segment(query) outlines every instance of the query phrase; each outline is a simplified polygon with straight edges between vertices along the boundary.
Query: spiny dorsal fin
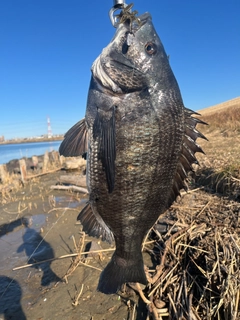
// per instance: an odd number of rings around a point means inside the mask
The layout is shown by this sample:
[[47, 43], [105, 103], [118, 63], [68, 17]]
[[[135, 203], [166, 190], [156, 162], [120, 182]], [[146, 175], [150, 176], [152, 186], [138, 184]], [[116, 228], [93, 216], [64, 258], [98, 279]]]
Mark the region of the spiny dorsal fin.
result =
[[180, 191], [183, 187], [187, 191], [187, 184], [186, 182], [188, 173], [193, 171], [192, 164], [199, 164], [195, 156], [195, 153], [198, 152], [204, 153], [202, 149], [196, 142], [197, 138], [208, 139], [196, 129], [196, 124], [207, 124], [199, 119], [192, 116], [194, 114], [199, 115], [199, 114], [189, 109], [184, 109], [185, 121], [185, 132], [183, 138], [181, 154], [180, 153], [179, 161], [174, 179], [170, 197], [169, 204], [171, 205], [178, 195], [180, 195]]
[[68, 131], [65, 135], [63, 140], [60, 146], [59, 151], [60, 154], [67, 157], [79, 156], [84, 155], [87, 151], [88, 137], [86, 124], [85, 119], [83, 119], [78, 122], [71, 128]]

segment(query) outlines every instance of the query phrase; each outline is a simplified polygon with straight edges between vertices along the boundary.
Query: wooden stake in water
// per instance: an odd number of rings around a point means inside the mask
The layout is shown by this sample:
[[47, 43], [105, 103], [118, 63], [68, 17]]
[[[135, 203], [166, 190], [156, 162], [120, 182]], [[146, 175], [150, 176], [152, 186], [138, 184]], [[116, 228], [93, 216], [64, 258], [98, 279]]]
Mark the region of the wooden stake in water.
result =
[[38, 157], [36, 156], [32, 156], [32, 160], [34, 169], [37, 168], [38, 164]]
[[47, 170], [48, 165], [49, 161], [49, 154], [47, 150], [44, 155], [43, 164], [43, 172], [46, 172]]
[[19, 162], [20, 169], [21, 175], [21, 179], [23, 183], [27, 180], [27, 174], [26, 163], [25, 159], [20, 159]]

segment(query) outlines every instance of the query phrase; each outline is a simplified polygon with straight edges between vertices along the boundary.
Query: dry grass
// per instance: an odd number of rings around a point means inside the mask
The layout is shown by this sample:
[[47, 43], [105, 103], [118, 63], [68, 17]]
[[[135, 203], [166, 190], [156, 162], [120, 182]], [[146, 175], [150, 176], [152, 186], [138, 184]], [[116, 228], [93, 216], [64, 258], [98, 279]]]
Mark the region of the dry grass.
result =
[[231, 100], [221, 104], [199, 111], [201, 115], [201, 119], [209, 124], [209, 127], [204, 126], [200, 126], [200, 128], [203, 132], [207, 133], [215, 131], [219, 131], [225, 137], [231, 136], [235, 133], [240, 133], [240, 98], [235, 99]]
[[209, 124], [209, 131], [218, 130], [224, 134], [226, 136], [228, 136], [229, 132], [240, 132], [240, 102], [239, 105], [238, 105], [226, 108], [228, 109], [223, 109], [220, 111], [203, 115], [202, 114], [202, 119]]
[[238, 213], [240, 209], [240, 204], [236, 202], [231, 202], [200, 191], [196, 194], [188, 194], [182, 198], [180, 202], [172, 207], [167, 213], [166, 217], [178, 231], [172, 234], [171, 230], [163, 237], [156, 231], [157, 242], [152, 250], [152, 258], [161, 263], [155, 269], [155, 274], [149, 277], [149, 286], [145, 291], [145, 296], [152, 301], [154, 307], [154, 301], [163, 301], [167, 310], [165, 317], [160, 317], [157, 309], [150, 314], [155, 319], [184, 319], [193, 320], [197, 319], [206, 320], [214, 319], [235, 320], [240, 318], [239, 305], [240, 275], [239, 267], [240, 263], [240, 230], [238, 226]]
[[240, 195], [240, 113], [240, 98], [236, 98], [225, 103], [200, 111], [202, 115], [201, 119], [209, 124], [208, 126], [204, 126], [200, 125], [198, 129], [206, 135], [209, 141], [200, 141], [201, 145], [206, 154], [206, 156], [199, 155], [200, 168], [197, 171], [198, 178], [196, 182], [209, 187], [212, 191], [221, 193], [228, 196], [232, 195], [235, 199], [239, 199]]

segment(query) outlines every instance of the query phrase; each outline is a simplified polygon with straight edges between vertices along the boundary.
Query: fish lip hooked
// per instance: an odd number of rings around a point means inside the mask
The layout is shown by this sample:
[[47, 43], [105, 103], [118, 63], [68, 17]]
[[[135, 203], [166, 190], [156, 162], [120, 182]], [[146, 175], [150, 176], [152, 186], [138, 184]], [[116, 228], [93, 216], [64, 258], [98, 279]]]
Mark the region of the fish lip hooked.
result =
[[[152, 18], [152, 17], [150, 13], [149, 12], [145, 12], [145, 13], [137, 17], [137, 20], [132, 23], [132, 31], [133, 33], [136, 32], [141, 29], [141, 27], [145, 25], [150, 19], [151, 22]], [[140, 24], [136, 21], [139, 20], [140, 22]]]

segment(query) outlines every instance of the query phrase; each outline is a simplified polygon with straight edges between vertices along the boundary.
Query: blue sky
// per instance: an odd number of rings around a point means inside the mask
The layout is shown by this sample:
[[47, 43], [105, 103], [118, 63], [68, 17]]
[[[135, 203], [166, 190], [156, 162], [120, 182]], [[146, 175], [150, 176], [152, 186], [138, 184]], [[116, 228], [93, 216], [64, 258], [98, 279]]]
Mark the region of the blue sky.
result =
[[[0, 136], [4, 134], [7, 139], [18, 137], [28, 137], [47, 133], [47, 115], [51, 120], [53, 134], [65, 133], [75, 122], [84, 117], [89, 83], [91, 75], [90, 69], [93, 62], [112, 38], [115, 31], [110, 22], [108, 12], [113, 4], [112, 0], [97, 1], [63, 0], [0, 0]], [[170, 56], [171, 65], [180, 87], [185, 106], [194, 110], [199, 110], [218, 103], [240, 96], [240, 0], [170, 0], [166, 1], [150, 0], [134, 0], [135, 8], [140, 14], [149, 11], [152, 15], [155, 27], [164, 45], [166, 51]]]

